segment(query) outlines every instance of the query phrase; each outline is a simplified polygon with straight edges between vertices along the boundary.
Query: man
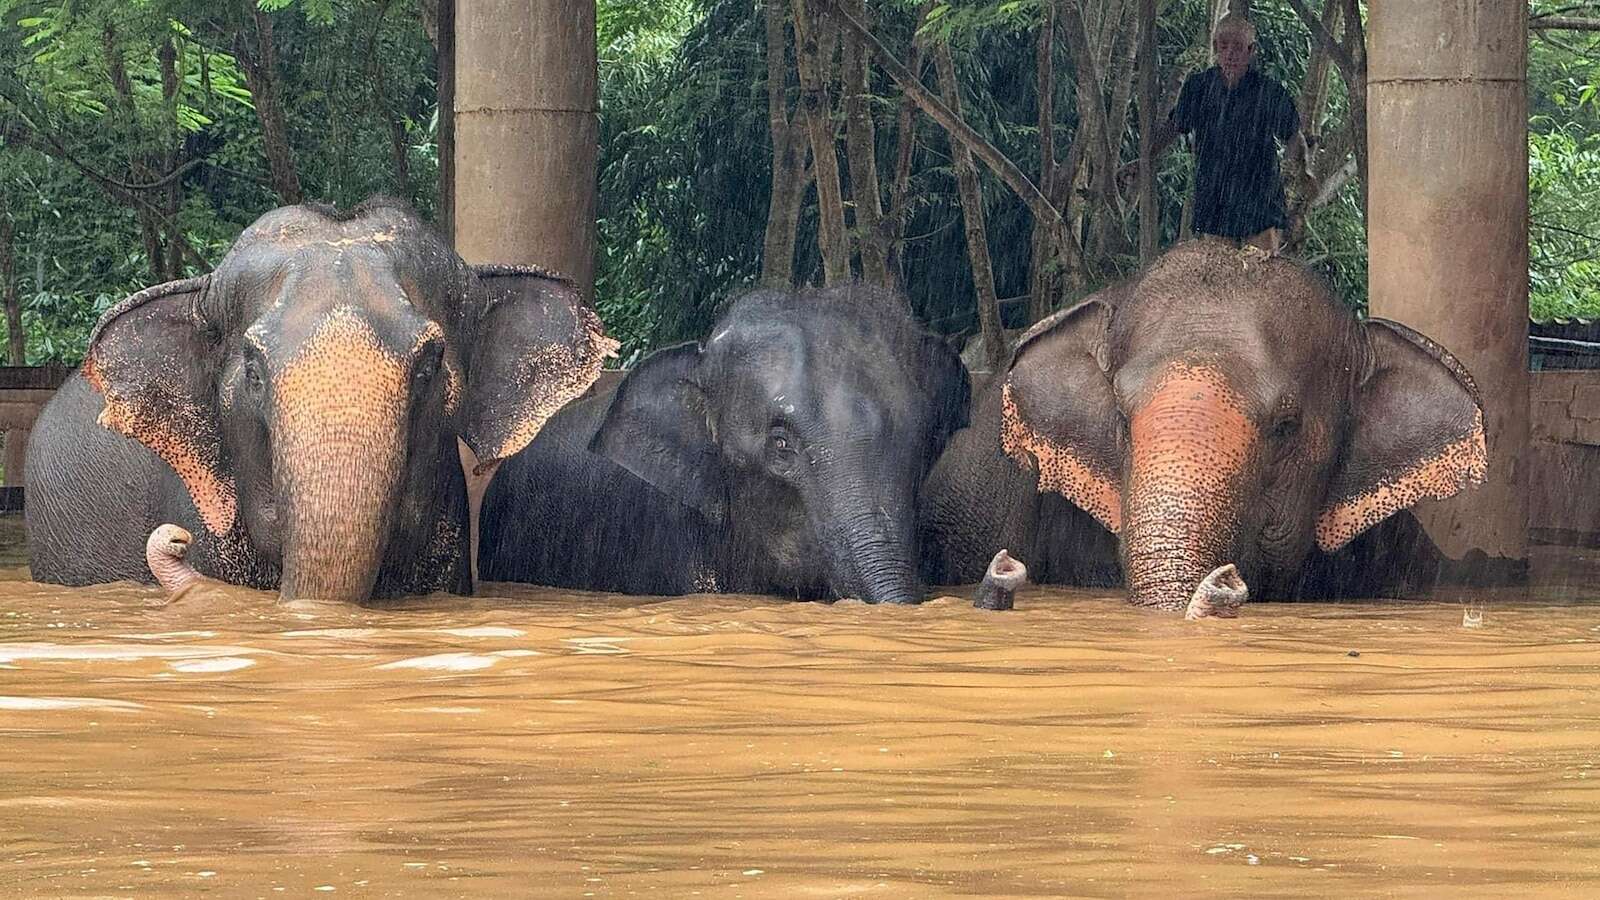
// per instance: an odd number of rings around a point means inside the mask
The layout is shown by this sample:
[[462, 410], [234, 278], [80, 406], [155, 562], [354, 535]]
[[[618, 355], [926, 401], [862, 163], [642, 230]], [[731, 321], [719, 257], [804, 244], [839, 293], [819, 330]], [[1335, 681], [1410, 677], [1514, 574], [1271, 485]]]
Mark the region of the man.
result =
[[[1293, 98], [1284, 87], [1252, 67], [1257, 44], [1255, 27], [1245, 16], [1229, 14], [1217, 22], [1212, 38], [1216, 66], [1188, 77], [1170, 117], [1154, 132], [1151, 149], [1152, 167], [1179, 134], [1194, 134], [1197, 158], [1193, 226], [1198, 233], [1252, 245], [1270, 253], [1279, 252], [1289, 223], [1275, 140], [1281, 140], [1295, 165], [1305, 165], [1306, 148]], [[1137, 162], [1122, 169], [1123, 178], [1137, 175]]]

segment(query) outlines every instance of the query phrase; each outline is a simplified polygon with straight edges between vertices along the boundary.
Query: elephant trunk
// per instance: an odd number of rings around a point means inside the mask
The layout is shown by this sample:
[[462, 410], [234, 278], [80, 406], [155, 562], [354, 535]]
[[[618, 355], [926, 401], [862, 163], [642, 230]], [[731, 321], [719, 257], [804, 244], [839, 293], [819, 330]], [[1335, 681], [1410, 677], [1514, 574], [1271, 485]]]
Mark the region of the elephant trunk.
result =
[[896, 480], [881, 480], [868, 477], [829, 483], [820, 504], [821, 516], [815, 521], [826, 555], [832, 586], [840, 596], [858, 598], [870, 603], [918, 604], [924, 593], [917, 574], [915, 519], [911, 505], [912, 489]]
[[1122, 544], [1125, 570], [1132, 603], [1172, 610], [1184, 610], [1204, 577], [1230, 561], [1239, 525], [1246, 475], [1259, 444], [1259, 432], [1243, 411], [1242, 401], [1213, 368], [1179, 365], [1168, 371], [1130, 421], [1131, 463]]
[[363, 602], [371, 597], [388, 541], [390, 516], [403, 480], [406, 460], [407, 380], [403, 364], [378, 351], [375, 342], [353, 341], [347, 346], [314, 347], [284, 370], [275, 387], [274, 470], [283, 526], [283, 564], [280, 594], [285, 599], [311, 598]]

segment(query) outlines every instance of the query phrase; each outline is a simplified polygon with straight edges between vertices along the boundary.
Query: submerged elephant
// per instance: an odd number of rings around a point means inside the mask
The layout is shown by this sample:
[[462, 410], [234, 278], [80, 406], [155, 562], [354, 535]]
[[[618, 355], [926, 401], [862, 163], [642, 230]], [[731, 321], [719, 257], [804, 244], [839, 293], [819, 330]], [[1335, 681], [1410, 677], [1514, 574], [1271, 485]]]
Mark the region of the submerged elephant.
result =
[[800, 597], [856, 597], [872, 602], [914, 603], [922, 600], [915, 526], [917, 488], [951, 432], [965, 424], [969, 385], [956, 353], [911, 320], [896, 294], [859, 285], [815, 291], [758, 290], [735, 301], [704, 344], [690, 343], [658, 351], [635, 368], [613, 389], [576, 402], [557, 415], [536, 441], [504, 465], [484, 499], [483, 577], [631, 593], [676, 594], [700, 591], [758, 592]]
[[1425, 498], [1443, 499], [1484, 478], [1486, 461], [1482, 406], [1464, 366], [1434, 342], [1396, 322], [1356, 320], [1308, 270], [1287, 259], [1261, 257], [1212, 240], [1177, 245], [1140, 275], [1038, 323], [1022, 338], [1008, 367], [986, 388], [972, 427], [958, 436], [927, 482], [925, 505], [937, 576], [950, 581], [976, 580], [994, 549], [1004, 546], [1040, 554], [1058, 564], [1038, 577], [1064, 582], [1113, 578], [1119, 561], [1134, 604], [1184, 609], [1207, 574], [1231, 562], [1258, 597], [1356, 596], [1403, 590], [1431, 577], [1440, 557], [1411, 515], [1394, 515]]
[[486, 467], [522, 448], [559, 407], [588, 388], [613, 347], [570, 283], [531, 268], [467, 266], [407, 209], [377, 197], [347, 213], [312, 205], [275, 209], [248, 227], [212, 274], [142, 290], [105, 313], [92, 336], [84, 363], [47, 405], [29, 440], [26, 517], [35, 579], [77, 586], [119, 579], [148, 580], [144, 536], [160, 523], [174, 523], [194, 533], [187, 560], [202, 574], [232, 583], [281, 591], [283, 596], [352, 600], [440, 590], [471, 592], [469, 507], [458, 437]]

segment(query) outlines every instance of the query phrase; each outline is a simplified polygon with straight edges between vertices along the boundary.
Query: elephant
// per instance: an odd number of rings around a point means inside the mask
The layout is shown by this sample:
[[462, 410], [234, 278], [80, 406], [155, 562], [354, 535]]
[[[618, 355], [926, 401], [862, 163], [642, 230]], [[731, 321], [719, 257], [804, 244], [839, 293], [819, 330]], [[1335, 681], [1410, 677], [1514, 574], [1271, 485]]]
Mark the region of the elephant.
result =
[[917, 603], [923, 599], [916, 531], [917, 488], [951, 433], [966, 423], [969, 379], [954, 350], [918, 326], [895, 291], [846, 283], [822, 289], [758, 289], [734, 299], [706, 339], [655, 351], [614, 386], [562, 409], [539, 437], [502, 467], [484, 499], [483, 577], [593, 590], [668, 595], [714, 591], [775, 594], [797, 599], [853, 597], [871, 603]]
[[104, 313], [91, 335], [84, 362], [45, 407], [30, 436], [25, 514], [35, 579], [68, 585], [148, 579], [144, 535], [167, 522], [193, 532], [187, 560], [208, 578], [298, 597], [358, 602], [437, 590], [471, 593], [471, 506], [463, 460], [476, 456], [475, 477], [526, 445], [555, 411], [588, 388], [615, 347], [571, 282], [533, 267], [468, 266], [402, 202], [377, 196], [347, 211], [311, 204], [273, 209], [247, 227], [212, 273], [140, 290]]
[[974, 581], [996, 548], [1020, 549], [1041, 581], [1105, 585], [1124, 575], [1132, 603], [1170, 610], [1185, 610], [1203, 579], [1231, 562], [1257, 598], [1320, 598], [1402, 593], [1428, 585], [1443, 558], [1407, 509], [1422, 499], [1443, 499], [1482, 481], [1486, 473], [1484, 418], [1478, 390], [1466, 369], [1440, 345], [1401, 324], [1380, 319], [1358, 320], [1320, 279], [1296, 261], [1205, 239], [1175, 245], [1138, 274], [1037, 323], [1021, 337], [1006, 366], [982, 389], [970, 427], [956, 436], [924, 485], [925, 530], [934, 577], [953, 582]]

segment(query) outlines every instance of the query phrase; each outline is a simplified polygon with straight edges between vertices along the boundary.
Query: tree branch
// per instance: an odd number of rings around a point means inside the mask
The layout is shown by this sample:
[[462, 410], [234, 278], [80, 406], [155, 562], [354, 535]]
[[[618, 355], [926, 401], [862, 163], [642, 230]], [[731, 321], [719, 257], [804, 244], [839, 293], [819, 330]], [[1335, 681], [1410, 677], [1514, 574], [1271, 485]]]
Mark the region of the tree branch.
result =
[[860, 38], [889, 76], [922, 111], [946, 130], [949, 135], [986, 164], [995, 175], [1024, 202], [1035, 216], [1054, 225], [1060, 222], [1060, 214], [1033, 182], [1005, 155], [925, 88], [915, 76], [874, 36], [859, 22], [844, 12], [831, 0], [818, 0], [819, 4], [837, 21]]
[[[1345, 47], [1340, 44], [1323, 24], [1320, 18], [1312, 13], [1302, 0], [1288, 0], [1289, 4], [1328, 54], [1334, 59], [1341, 72], [1348, 76], [1355, 68], [1355, 61]], [[1324, 0], [1330, 4], [1337, 0]]]
[[[127, 206], [153, 214], [165, 223], [175, 224], [174, 218], [144, 198], [141, 191], [124, 188], [121, 182], [99, 172], [72, 154], [56, 135], [48, 133], [41, 134], [14, 120], [0, 122], [0, 139], [29, 147], [41, 153], [67, 162], [121, 203]], [[173, 227], [168, 236], [178, 244], [180, 250], [201, 272], [209, 272], [212, 266], [186, 239], [179, 228]]]
[[1528, 27], [1533, 30], [1563, 30], [1586, 31], [1600, 31], [1600, 18], [1586, 18], [1550, 15], [1541, 15], [1530, 18]]

